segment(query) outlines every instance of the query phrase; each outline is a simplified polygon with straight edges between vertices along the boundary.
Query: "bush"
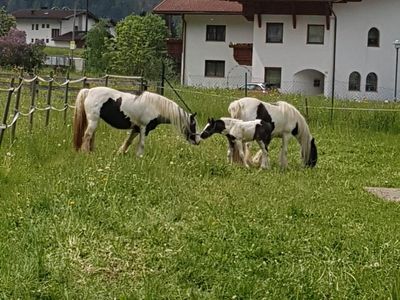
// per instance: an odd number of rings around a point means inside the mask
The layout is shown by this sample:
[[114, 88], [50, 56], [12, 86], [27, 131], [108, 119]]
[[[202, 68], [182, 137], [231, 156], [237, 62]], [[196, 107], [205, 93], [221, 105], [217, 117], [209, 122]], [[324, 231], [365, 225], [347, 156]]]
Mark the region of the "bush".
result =
[[0, 65], [6, 67], [22, 67], [31, 73], [34, 68], [42, 66], [46, 56], [44, 52], [45, 44], [41, 41], [36, 42], [33, 44], [26, 44], [26, 33], [18, 30], [12, 27], [4, 37], [0, 37]]

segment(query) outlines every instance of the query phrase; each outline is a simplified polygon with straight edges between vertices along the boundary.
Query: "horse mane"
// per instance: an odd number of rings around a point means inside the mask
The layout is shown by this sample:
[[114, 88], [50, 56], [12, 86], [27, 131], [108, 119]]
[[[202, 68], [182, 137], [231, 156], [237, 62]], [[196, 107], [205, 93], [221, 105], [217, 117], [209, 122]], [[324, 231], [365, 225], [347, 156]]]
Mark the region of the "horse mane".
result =
[[185, 111], [177, 104], [173, 101], [161, 95], [154, 93], [145, 91], [139, 96], [137, 96], [137, 100], [142, 101], [147, 104], [150, 104], [154, 106], [162, 117], [169, 120], [171, 124], [175, 126], [181, 134], [185, 134], [185, 130], [190, 127], [189, 120], [189, 114]]
[[303, 162], [306, 163], [308, 162], [310, 156], [312, 135], [311, 135], [309, 127], [303, 115], [299, 112], [297, 108], [291, 104], [284, 101], [279, 101], [275, 103], [281, 108], [284, 115], [287, 120], [293, 120], [297, 124], [298, 128], [298, 134], [295, 136], [301, 146], [301, 150]]

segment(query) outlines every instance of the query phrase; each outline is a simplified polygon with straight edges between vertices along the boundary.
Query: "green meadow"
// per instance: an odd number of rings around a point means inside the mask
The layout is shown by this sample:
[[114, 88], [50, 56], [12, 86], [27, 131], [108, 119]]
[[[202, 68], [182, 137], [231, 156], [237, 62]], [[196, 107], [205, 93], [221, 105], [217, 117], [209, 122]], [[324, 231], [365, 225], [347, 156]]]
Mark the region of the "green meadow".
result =
[[[392, 103], [336, 101], [332, 120], [328, 108], [331, 101], [316, 97], [309, 97], [307, 119], [318, 148], [319, 160], [316, 169], [303, 169], [300, 160], [300, 150], [295, 139], [291, 141], [289, 149], [289, 169], [281, 170], [278, 165], [279, 139], [273, 140], [270, 146], [271, 170], [246, 169], [226, 162], [227, 142], [222, 136], [214, 136], [197, 146], [190, 145], [169, 125], [162, 125], [150, 134], [146, 141], [144, 158], [137, 159], [134, 148], [122, 157], [115, 154], [127, 133], [113, 129], [101, 123], [96, 134], [96, 148], [93, 154], [76, 153], [72, 147], [72, 109], [68, 111], [65, 125], [62, 112], [51, 111], [49, 127], [45, 127], [45, 111], [35, 111], [32, 133], [28, 131], [28, 117], [21, 117], [18, 122], [16, 140], [12, 143], [7, 128], [0, 150], [0, 299], [400, 299], [400, 207], [398, 203], [386, 202], [364, 191], [365, 186], [400, 187], [400, 105]], [[235, 91], [182, 88], [180, 93], [192, 110], [198, 112], [198, 131], [205, 126], [207, 118], [227, 116], [228, 103], [242, 95]], [[268, 101], [285, 100], [294, 104], [306, 116], [305, 97], [271, 94], [260, 97]], [[44, 91], [39, 93], [38, 106], [44, 106], [46, 99]], [[62, 94], [55, 96], [54, 107], [62, 107]], [[27, 111], [30, 99], [26, 94], [21, 111]], [[0, 92], [0, 113], [4, 107], [5, 94]], [[180, 103], [171, 90], [166, 90], [166, 96]], [[365, 110], [341, 110], [347, 107]], [[72, 103], [75, 92], [70, 94]]]

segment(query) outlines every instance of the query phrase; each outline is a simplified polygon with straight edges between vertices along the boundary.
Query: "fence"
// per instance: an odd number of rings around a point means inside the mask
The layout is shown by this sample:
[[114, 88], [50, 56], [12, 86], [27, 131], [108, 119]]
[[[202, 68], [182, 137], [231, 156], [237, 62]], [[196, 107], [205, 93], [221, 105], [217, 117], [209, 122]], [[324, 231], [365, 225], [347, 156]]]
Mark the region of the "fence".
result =
[[[97, 78], [84, 77], [72, 79], [68, 76], [64, 78], [56, 78], [51, 75], [47, 77], [43, 77], [36, 75], [24, 78], [22, 73], [18, 76], [14, 74], [6, 74], [2, 73], [0, 76], [0, 107], [3, 111], [0, 127], [0, 146], [1, 146], [5, 131], [11, 128], [11, 141], [15, 141], [17, 124], [20, 117], [29, 117], [29, 132], [33, 130], [34, 114], [37, 111], [45, 111], [45, 126], [49, 125], [51, 111], [62, 112], [64, 123], [66, 123], [67, 117], [67, 110], [76, 108], [71, 104], [71, 91], [77, 92], [81, 88], [99, 85], [106, 86], [112, 86], [121, 91], [128, 92], [132, 92], [146, 89], [146, 83], [143, 77], [132, 76], [107, 75]], [[30, 101], [24, 105], [28, 110], [22, 113], [22, 99]], [[41, 101], [37, 101], [41, 93], [42, 94]], [[55, 106], [55, 97], [59, 101]], [[23, 97], [23, 92], [27, 92], [25, 97]], [[4, 99], [1, 95], [5, 95]], [[7, 83], [8, 86], [4, 87]]]

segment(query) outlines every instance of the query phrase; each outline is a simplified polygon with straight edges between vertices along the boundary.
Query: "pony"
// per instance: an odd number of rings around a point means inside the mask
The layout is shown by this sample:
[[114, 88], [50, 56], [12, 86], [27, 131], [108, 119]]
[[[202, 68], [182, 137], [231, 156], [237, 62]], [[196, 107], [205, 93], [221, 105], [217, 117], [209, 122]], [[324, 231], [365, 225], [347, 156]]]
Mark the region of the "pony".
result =
[[200, 139], [206, 139], [216, 133], [222, 134], [227, 137], [229, 145], [227, 157], [229, 162], [232, 164], [233, 160], [233, 152], [235, 147], [239, 150], [239, 154], [242, 161], [246, 168], [249, 168], [248, 160], [243, 150], [243, 142], [257, 141], [262, 153], [260, 168], [265, 169], [269, 167], [267, 152], [268, 152], [268, 146], [271, 140], [271, 134], [273, 129], [273, 125], [262, 120], [246, 121], [247, 122], [231, 118], [222, 118], [215, 120], [211, 117], [203, 130], [200, 134]]
[[[279, 137], [282, 139], [282, 147], [280, 153], [280, 165], [283, 169], [288, 167], [287, 156], [288, 143], [291, 138], [295, 137], [301, 148], [301, 156], [304, 166], [309, 167], [315, 167], [317, 163], [318, 155], [314, 137], [311, 135], [309, 127], [305, 119], [297, 109], [292, 105], [284, 101], [279, 101], [275, 103], [269, 103], [263, 102], [255, 98], [245, 97], [231, 102], [228, 108], [231, 117], [246, 121], [260, 119], [266, 122], [273, 124], [272, 138]], [[253, 160], [255, 163], [259, 158], [261, 153], [257, 153]]]
[[130, 130], [130, 134], [125, 140], [117, 152], [125, 155], [134, 138], [139, 134], [140, 138], [137, 148], [136, 155], [140, 158], [144, 152], [145, 137], [160, 124], [173, 124], [189, 143], [198, 145], [200, 140], [196, 132], [196, 114], [191, 114], [185, 111], [174, 102], [160, 95], [146, 91], [133, 94], [123, 92], [107, 87], [96, 87], [89, 89], [81, 89], [76, 97], [73, 126], [73, 142], [75, 150], [81, 150], [85, 152], [93, 151], [94, 147], [94, 134], [100, 118], [113, 127], [119, 129]]

